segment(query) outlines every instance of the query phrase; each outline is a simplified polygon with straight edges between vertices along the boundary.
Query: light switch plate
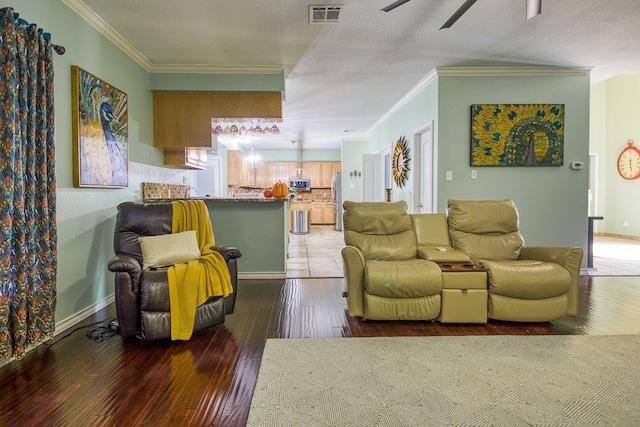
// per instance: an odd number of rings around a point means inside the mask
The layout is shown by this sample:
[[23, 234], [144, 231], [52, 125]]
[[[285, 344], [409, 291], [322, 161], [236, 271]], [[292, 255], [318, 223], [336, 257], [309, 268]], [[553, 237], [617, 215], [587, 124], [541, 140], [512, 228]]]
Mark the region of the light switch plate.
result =
[[477, 179], [477, 170], [471, 170], [471, 179], [473, 180]]

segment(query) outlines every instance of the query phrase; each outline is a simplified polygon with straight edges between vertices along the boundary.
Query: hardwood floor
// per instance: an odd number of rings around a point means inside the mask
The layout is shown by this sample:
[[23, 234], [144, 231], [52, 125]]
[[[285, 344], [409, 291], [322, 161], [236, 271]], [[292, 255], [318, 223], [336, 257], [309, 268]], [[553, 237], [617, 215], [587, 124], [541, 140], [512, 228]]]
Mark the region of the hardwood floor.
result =
[[[30, 352], [22, 359], [0, 368], [0, 426], [87, 426], [91, 425], [162, 426], [180, 425], [243, 426], [246, 421], [265, 343], [267, 338], [332, 338], [337, 337], [522, 334], [640, 334], [640, 277], [581, 277], [581, 315], [549, 323], [524, 324], [492, 321], [485, 325], [457, 325], [432, 322], [366, 322], [346, 316], [346, 299], [341, 297], [343, 279], [288, 279], [284, 281], [240, 281], [235, 313], [227, 317], [225, 324], [196, 333], [188, 342], [141, 342], [116, 336], [97, 342], [87, 339], [85, 327], [67, 336], [60, 336]], [[115, 318], [115, 308], [111, 305], [83, 325]]]

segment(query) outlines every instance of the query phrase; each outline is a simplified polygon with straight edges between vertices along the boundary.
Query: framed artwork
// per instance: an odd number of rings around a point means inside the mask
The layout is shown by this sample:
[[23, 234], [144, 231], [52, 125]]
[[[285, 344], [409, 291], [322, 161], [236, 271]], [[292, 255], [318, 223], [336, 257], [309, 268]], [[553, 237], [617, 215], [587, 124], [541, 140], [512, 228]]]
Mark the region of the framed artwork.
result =
[[471, 108], [471, 166], [475, 167], [486, 166], [561, 166], [563, 162], [564, 138], [564, 104], [473, 104]]
[[91, 187], [120, 188], [128, 186], [128, 118], [127, 95], [115, 87], [77, 66], [72, 66], [72, 110], [74, 187]]

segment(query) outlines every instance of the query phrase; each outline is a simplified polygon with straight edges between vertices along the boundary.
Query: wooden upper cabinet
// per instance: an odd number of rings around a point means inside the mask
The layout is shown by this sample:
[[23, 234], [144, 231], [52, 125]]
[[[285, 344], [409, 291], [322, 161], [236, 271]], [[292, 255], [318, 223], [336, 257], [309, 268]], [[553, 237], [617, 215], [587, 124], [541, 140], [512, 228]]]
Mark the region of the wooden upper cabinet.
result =
[[322, 163], [321, 164], [321, 185], [319, 186], [329, 188], [331, 187], [332, 175], [332, 162], [324, 162]]
[[336, 172], [341, 172], [341, 162], [331, 162], [331, 176], [334, 176]]
[[227, 185], [241, 185], [243, 180], [243, 153], [239, 150], [227, 150]]
[[204, 170], [207, 165], [207, 150], [204, 148], [198, 148], [189, 147], [185, 148], [164, 148], [164, 165], [182, 168]]
[[153, 119], [154, 147], [211, 147], [212, 143], [211, 126], [211, 118], [282, 118], [282, 97], [280, 92], [173, 92], [155, 91], [153, 95]]

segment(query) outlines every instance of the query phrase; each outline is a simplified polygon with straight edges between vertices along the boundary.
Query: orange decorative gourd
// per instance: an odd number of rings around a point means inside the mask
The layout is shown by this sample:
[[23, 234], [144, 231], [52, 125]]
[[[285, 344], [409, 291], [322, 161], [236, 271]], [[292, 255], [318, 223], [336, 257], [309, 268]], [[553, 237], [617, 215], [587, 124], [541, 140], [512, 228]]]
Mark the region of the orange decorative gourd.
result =
[[279, 198], [283, 198], [287, 197], [289, 191], [286, 185], [280, 181], [278, 181], [278, 182], [274, 184], [271, 191], [274, 197]]

